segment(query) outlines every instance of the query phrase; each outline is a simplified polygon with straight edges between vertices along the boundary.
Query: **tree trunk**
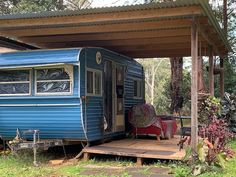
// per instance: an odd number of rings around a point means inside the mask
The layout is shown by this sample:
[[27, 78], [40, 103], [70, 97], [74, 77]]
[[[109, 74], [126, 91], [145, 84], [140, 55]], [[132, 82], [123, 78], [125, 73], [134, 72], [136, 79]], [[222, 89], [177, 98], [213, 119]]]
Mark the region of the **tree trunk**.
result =
[[227, 35], [228, 20], [227, 9], [227, 0], [223, 0], [223, 26], [225, 34]]
[[198, 58], [198, 92], [202, 93], [206, 93], [206, 87], [203, 74], [203, 60], [201, 56]]
[[[227, 4], [227, 0], [223, 0], [223, 24], [225, 35], [228, 36], [228, 16], [227, 11], [228, 9]], [[220, 60], [220, 66], [221, 70], [220, 75], [220, 94], [223, 99], [224, 95], [224, 61], [222, 57]]]
[[179, 103], [180, 103], [182, 98], [181, 91], [182, 84], [183, 78], [183, 58], [181, 57], [173, 57], [175, 58], [170, 58], [171, 68], [171, 102], [170, 111], [173, 115], [174, 112], [178, 112], [180, 107]]
[[155, 67], [153, 64], [151, 69], [152, 69], [151, 75], [152, 73], [151, 78], [151, 104], [154, 105], [154, 96], [155, 82], [155, 73], [156, 75], [155, 71]]

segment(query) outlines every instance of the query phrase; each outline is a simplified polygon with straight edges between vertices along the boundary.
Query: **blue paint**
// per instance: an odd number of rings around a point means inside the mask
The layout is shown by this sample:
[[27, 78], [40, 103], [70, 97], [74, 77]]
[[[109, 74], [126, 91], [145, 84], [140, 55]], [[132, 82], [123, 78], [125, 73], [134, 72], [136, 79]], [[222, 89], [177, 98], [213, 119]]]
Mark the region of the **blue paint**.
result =
[[74, 64], [78, 63], [79, 56], [80, 52], [80, 49], [71, 49], [69, 50], [47, 50], [27, 51], [23, 51], [11, 53], [6, 53], [0, 54], [0, 58], [1, 68], [4, 67], [18, 67], [22, 66], [39, 65], [46, 64], [65, 63], [69, 63]]
[[[86, 95], [86, 68], [96, 69], [103, 72], [104, 65], [104, 61], [109, 60], [121, 65], [125, 66], [127, 71], [125, 75], [124, 88], [124, 102], [126, 119], [127, 121], [127, 113], [131, 106], [140, 103], [144, 103], [144, 98], [140, 99], [133, 99], [133, 79], [138, 78], [144, 80], [143, 67], [135, 61], [135, 60], [101, 48], [80, 48], [76, 49], [44, 50], [21, 52], [17, 52], [4, 54], [0, 54], [0, 68], [10, 68], [31, 67], [34, 71], [34, 66], [45, 65], [51, 64], [55, 65], [63, 63], [73, 65], [74, 86], [72, 95], [50, 95], [39, 96], [34, 94], [34, 84], [32, 84], [32, 95], [28, 96], [0, 96], [0, 135], [5, 139], [10, 139], [14, 138], [17, 127], [22, 130], [35, 129], [40, 129], [40, 138], [51, 139], [61, 139], [83, 141], [93, 141], [115, 136], [120, 134], [124, 134], [124, 132], [109, 133], [105, 134], [102, 129], [104, 104], [103, 103], [103, 96], [90, 96]], [[97, 64], [96, 59], [96, 53], [99, 52], [102, 54], [102, 60], [101, 64]], [[34, 77], [32, 77], [32, 82], [34, 83]], [[86, 97], [86, 102], [83, 98]]]

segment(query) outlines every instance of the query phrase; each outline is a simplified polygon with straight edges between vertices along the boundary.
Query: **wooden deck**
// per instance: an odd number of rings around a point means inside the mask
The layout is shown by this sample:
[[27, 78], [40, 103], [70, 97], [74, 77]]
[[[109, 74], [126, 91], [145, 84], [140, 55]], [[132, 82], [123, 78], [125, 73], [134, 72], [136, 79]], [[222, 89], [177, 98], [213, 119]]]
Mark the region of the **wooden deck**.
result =
[[160, 140], [160, 141], [149, 139], [129, 139], [115, 140], [111, 142], [89, 147], [87, 147], [83, 149], [84, 159], [87, 160], [91, 154], [115, 155], [119, 156], [136, 157], [138, 163], [142, 163], [142, 160], [146, 158], [157, 159], [158, 159], [181, 160], [184, 156], [185, 154], [185, 150], [183, 149], [180, 151], [178, 146], [177, 145], [180, 139], [179, 135], [169, 140]]

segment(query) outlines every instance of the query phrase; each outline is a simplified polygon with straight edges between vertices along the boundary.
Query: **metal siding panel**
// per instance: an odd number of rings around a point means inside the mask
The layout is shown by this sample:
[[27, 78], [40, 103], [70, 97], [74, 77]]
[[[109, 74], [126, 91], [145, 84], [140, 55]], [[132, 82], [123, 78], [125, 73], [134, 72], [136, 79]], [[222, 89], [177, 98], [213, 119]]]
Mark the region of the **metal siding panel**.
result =
[[73, 95], [76, 96], [80, 97], [80, 92], [79, 94], [80, 90], [79, 85], [80, 87], [79, 82], [79, 73], [80, 75], [79, 70], [79, 66], [74, 66], [73, 69], [74, 67], [73, 72], [74, 82]]
[[79, 59], [80, 65], [80, 94], [81, 96], [85, 96], [85, 59], [86, 55], [85, 57], [86, 53], [85, 55], [87, 49], [83, 49], [85, 50], [81, 50]]
[[[0, 97], [0, 135], [4, 138], [10, 139], [14, 138], [16, 133], [16, 129], [18, 128], [22, 130], [33, 129], [40, 129], [40, 138], [51, 138], [68, 139], [72, 139], [85, 140], [85, 137], [82, 125], [81, 118], [82, 114], [81, 109], [81, 104], [80, 95], [78, 91], [79, 89], [78, 66], [74, 66], [74, 86], [73, 95], [57, 96], [34, 96]], [[77, 49], [72, 50], [61, 50], [29, 52], [24, 52], [12, 53], [11, 58], [12, 56], [13, 60], [15, 55], [18, 60], [21, 54], [25, 56], [31, 54], [35, 57], [34, 53], [40, 58], [45, 58], [50, 56], [53, 61], [53, 56], [56, 57], [55, 59], [61, 55], [60, 59], [62, 59], [65, 53], [74, 57], [76, 56], [77, 61], [79, 50]], [[40, 52], [44, 53], [40, 57]], [[60, 54], [54, 54], [55, 52], [59, 52]], [[49, 106], [45, 106], [45, 104]]]
[[[86, 112], [87, 118], [87, 132], [88, 140], [91, 141], [98, 140], [103, 138], [103, 130], [101, 130], [101, 125], [103, 118], [103, 97], [101, 96], [87, 96]], [[102, 49], [96, 48], [90, 48], [86, 49], [86, 67], [89, 68], [98, 70], [103, 72], [103, 60], [101, 64], [97, 64], [96, 61], [96, 52], [99, 51], [100, 51], [101, 53]], [[85, 71], [86, 73], [86, 68]]]
[[[16, 129], [18, 128], [22, 130], [35, 129], [40, 129], [40, 137], [44, 139], [44, 138], [75, 139], [81, 140], [85, 139], [80, 118], [81, 112], [80, 106], [72, 106], [50, 107], [47, 106], [43, 107], [0, 107], [0, 135], [4, 138], [10, 139], [14, 138], [16, 133]], [[22, 100], [22, 103], [28, 103], [28, 100]], [[60, 102], [64, 102], [63, 98]], [[34, 102], [38, 102], [35, 99]]]
[[79, 58], [79, 54], [81, 49], [61, 49], [59, 50], [37, 50], [20, 52], [16, 52], [6, 53], [0, 54], [0, 67], [22, 66], [29, 65], [38, 65], [45, 64], [64, 63], [70, 63], [75, 64], [73, 63], [78, 63]]

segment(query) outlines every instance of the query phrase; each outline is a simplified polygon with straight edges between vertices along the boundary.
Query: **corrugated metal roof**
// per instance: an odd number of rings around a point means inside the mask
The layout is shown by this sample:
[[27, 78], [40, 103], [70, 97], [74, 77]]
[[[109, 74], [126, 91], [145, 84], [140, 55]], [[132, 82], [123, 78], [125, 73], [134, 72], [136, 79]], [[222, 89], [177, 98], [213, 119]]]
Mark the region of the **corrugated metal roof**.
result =
[[40, 50], [30, 51], [18, 52], [6, 53], [0, 54], [0, 68], [7, 68], [16, 67], [41, 65], [65, 63], [74, 64], [78, 64], [79, 58], [79, 56], [81, 49], [62, 49], [58, 50]]
[[180, 1], [170, 2], [155, 3], [141, 4], [135, 5], [121, 6], [109, 7], [95, 8], [91, 8], [83, 9], [75, 11], [71, 10], [59, 11], [48, 11], [37, 13], [30, 13], [18, 14], [4, 15], [0, 16], [0, 19], [15, 19], [34, 18], [54, 17], [61, 16], [72, 16], [90, 14], [104, 13], [117, 12], [125, 11], [142, 10], [151, 9], [170, 8], [179, 7], [197, 5], [201, 5], [199, 1], [207, 1], [205, 0], [178, 0]]
[[[214, 15], [214, 14], [209, 4], [208, 0], [179, 0], [177, 1], [171, 2], [153, 3], [145, 4], [133, 5], [125, 6], [111, 7], [95, 8], [83, 9], [75, 11], [68, 10], [64, 11], [45, 12], [35, 13], [20, 14], [4, 15], [0, 16], [0, 20], [21, 19], [45, 18], [55, 17], [66, 16], [73, 16], [90, 14], [109, 13], [114, 12], [135, 11], [153, 9], [169, 8], [180, 7], [184, 7], [196, 5], [201, 6], [203, 10], [203, 16], [207, 16], [209, 20], [209, 22], [215, 29], [229, 51], [231, 51], [231, 48], [227, 40], [227, 38], [220, 26]], [[174, 15], [173, 18], [175, 18]]]

